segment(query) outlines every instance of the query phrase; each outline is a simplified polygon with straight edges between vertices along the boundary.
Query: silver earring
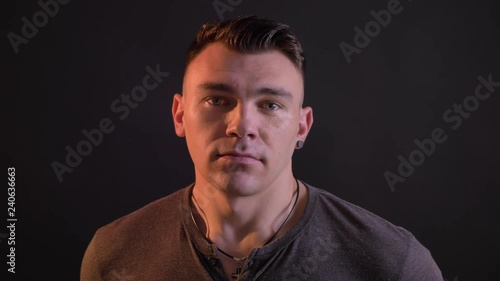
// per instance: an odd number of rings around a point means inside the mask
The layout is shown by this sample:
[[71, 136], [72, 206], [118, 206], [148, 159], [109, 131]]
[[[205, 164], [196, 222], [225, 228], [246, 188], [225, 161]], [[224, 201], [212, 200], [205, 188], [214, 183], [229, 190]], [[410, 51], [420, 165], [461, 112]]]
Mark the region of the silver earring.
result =
[[302, 140], [298, 140], [300, 141], [297, 141], [296, 147], [297, 149], [301, 149], [304, 145], [304, 142]]

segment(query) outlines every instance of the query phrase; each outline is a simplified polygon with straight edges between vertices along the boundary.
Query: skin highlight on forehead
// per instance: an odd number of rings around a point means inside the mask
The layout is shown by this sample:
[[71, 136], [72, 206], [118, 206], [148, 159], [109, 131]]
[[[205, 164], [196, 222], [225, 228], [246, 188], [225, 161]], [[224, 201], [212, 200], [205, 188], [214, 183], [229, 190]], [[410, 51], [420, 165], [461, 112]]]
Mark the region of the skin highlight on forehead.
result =
[[[259, 84], [258, 89], [254, 90], [257, 94], [264, 94], [283, 96], [294, 96], [292, 89], [294, 89], [298, 97], [298, 104], [302, 107], [303, 95], [303, 81], [301, 73], [295, 66], [292, 61], [278, 50], [269, 50], [257, 53], [241, 53], [229, 49], [221, 43], [216, 42], [209, 45], [190, 63], [184, 77], [183, 90], [183, 95], [191, 91], [204, 90], [218, 91], [226, 93], [234, 93], [237, 85], [244, 79], [244, 82]], [[288, 79], [282, 75], [284, 71], [288, 77], [294, 77], [294, 79]], [[273, 82], [284, 84], [283, 86], [277, 85], [272, 85]], [[290, 89], [282, 88], [284, 86]], [[193, 78], [195, 82], [193, 86]]]
[[[234, 94], [237, 90], [230, 84], [225, 83], [221, 82], [203, 82], [197, 86], [197, 91], [204, 91], [213, 92], [213, 91], [226, 93], [230, 94]], [[259, 87], [255, 92], [256, 95], [269, 95], [277, 97], [281, 97], [289, 100], [293, 99], [293, 95], [288, 91], [282, 88], [274, 87]]]

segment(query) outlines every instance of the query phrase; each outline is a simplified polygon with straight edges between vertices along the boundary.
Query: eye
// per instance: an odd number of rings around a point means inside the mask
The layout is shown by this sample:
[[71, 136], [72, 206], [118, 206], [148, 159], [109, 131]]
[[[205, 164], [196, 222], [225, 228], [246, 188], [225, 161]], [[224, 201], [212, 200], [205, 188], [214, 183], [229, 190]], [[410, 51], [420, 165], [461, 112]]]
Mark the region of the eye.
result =
[[277, 103], [273, 102], [268, 102], [264, 103], [263, 107], [268, 110], [274, 111], [280, 109], [281, 107], [282, 106]]
[[227, 100], [222, 97], [210, 97], [206, 99], [206, 103], [207, 102], [212, 105], [216, 106], [220, 106], [224, 105], [228, 103]]

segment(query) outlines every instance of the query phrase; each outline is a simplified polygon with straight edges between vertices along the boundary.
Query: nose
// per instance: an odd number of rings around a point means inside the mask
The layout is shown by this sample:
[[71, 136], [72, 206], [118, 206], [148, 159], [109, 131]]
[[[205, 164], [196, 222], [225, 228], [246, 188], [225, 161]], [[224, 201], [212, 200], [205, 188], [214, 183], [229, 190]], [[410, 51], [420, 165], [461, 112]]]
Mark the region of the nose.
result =
[[258, 121], [258, 113], [250, 107], [239, 103], [231, 111], [227, 113], [226, 117], [227, 124], [226, 135], [230, 137], [235, 137], [242, 138], [249, 137], [250, 139], [254, 139], [257, 137], [258, 133], [257, 125]]

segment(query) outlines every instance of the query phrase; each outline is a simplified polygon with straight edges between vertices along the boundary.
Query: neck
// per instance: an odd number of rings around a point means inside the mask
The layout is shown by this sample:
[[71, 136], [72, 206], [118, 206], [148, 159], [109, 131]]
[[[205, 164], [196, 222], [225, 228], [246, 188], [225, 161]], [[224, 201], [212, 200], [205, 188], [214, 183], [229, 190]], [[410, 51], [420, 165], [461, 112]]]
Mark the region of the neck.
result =
[[228, 192], [215, 191], [215, 188], [210, 185], [196, 183], [193, 190], [193, 213], [198, 227], [209, 239], [226, 252], [236, 257], [244, 257], [254, 248], [264, 245], [276, 233], [276, 238], [287, 229], [286, 224], [278, 234], [276, 232], [285, 221], [287, 217], [291, 212], [296, 198], [297, 186], [296, 180], [291, 176], [285, 180], [274, 183], [249, 196], [227, 196]]

